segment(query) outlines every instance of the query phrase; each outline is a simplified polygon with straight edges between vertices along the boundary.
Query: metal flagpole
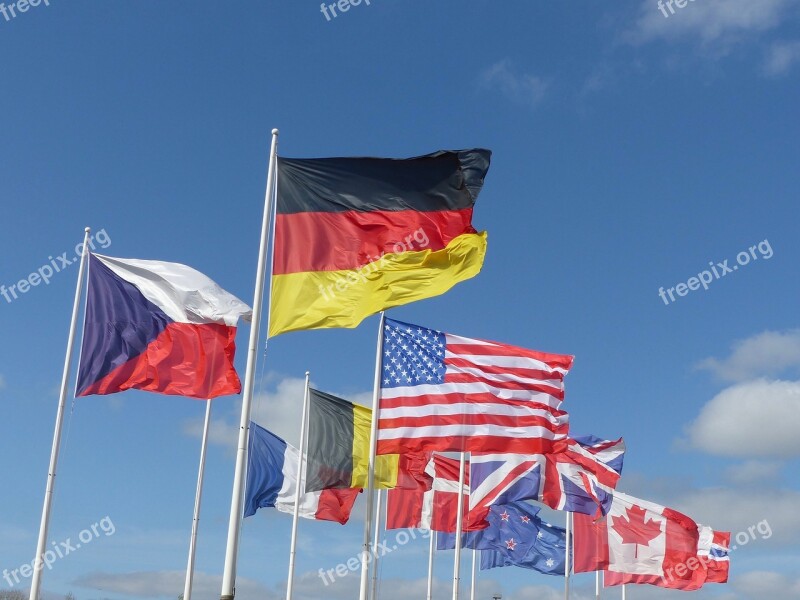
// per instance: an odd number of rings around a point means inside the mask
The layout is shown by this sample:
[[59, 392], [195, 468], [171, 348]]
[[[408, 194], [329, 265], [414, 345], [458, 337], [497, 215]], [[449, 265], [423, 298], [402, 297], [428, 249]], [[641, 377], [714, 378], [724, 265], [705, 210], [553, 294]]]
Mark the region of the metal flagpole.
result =
[[600, 571], [595, 571], [596, 577], [596, 582], [595, 580], [596, 588], [595, 592], [596, 598], [596, 600], [599, 600], [601, 597], [601, 590]]
[[374, 498], [374, 479], [375, 459], [377, 447], [377, 439], [379, 404], [381, 368], [381, 363], [383, 348], [385, 314], [382, 310], [380, 319], [377, 345], [371, 427], [366, 498], [366, 511], [361, 559], [362, 564], [360, 585], [359, 600], [367, 600], [369, 576], [369, 563], [371, 554], [370, 543], [370, 528], [372, 523]]
[[436, 533], [434, 530], [430, 530], [429, 547], [428, 577], [426, 600], [433, 600], [433, 577], [434, 555], [436, 540]]
[[463, 494], [465, 478], [466, 453], [461, 451], [460, 459], [457, 509], [454, 568], [452, 600], [458, 600], [459, 593], [460, 571], [460, 562], [462, 542], [463, 518]]
[[626, 600], [626, 586], [624, 583], [622, 586], [622, 600]]
[[64, 413], [76, 331], [85, 270], [89, 252], [88, 245], [91, 229], [86, 226], [77, 283], [69, 331], [65, 360], [61, 384], [52, 446], [42, 514], [35, 558], [35, 563], [31, 581], [30, 600], [38, 600], [43, 568], [43, 557], [47, 540], [59, 451], [61, 438]]
[[190, 600], [192, 591], [194, 567], [195, 567], [196, 545], [199, 526], [200, 513], [204, 476], [204, 470], [206, 458], [206, 452], [208, 435], [209, 431], [212, 400], [208, 399], [206, 402], [206, 407], [199, 466], [192, 528], [190, 542], [189, 556], [185, 580], [185, 585], [182, 600]]
[[471, 587], [470, 600], [475, 600], [476, 574], [477, 556], [478, 552], [475, 548], [472, 551], [472, 564], [471, 583]]
[[570, 548], [572, 544], [572, 513], [567, 512], [566, 521], [566, 543], [565, 566], [565, 599], [569, 600], [570, 586], [570, 572], [571, 568], [570, 559]]
[[[246, 480], [247, 447], [250, 417], [255, 380], [259, 331], [261, 319], [264, 285], [266, 275], [268, 242], [270, 227], [270, 222], [274, 208], [277, 158], [278, 129], [273, 129], [267, 180], [266, 192], [253, 304], [253, 310], [243, 393], [241, 418], [232, 495], [226, 551], [221, 594], [221, 600], [233, 600], [235, 593], [235, 581], [238, 549], [241, 530], [244, 488]], [[267, 326], [270, 319], [267, 314]]]
[[379, 557], [377, 551], [378, 546], [380, 539], [380, 522], [382, 494], [380, 488], [376, 494], [377, 498], [376, 503], [375, 521], [374, 526], [375, 528], [373, 542], [373, 548], [374, 552], [372, 568], [372, 575], [371, 600], [377, 600], [378, 566]]
[[297, 468], [297, 482], [291, 533], [289, 566], [287, 584], [286, 600], [291, 600], [293, 592], [293, 582], [295, 563], [297, 531], [299, 515], [300, 500], [305, 491], [307, 452], [307, 422], [310, 398], [310, 371], [305, 372], [305, 387], [301, 421], [300, 439]]

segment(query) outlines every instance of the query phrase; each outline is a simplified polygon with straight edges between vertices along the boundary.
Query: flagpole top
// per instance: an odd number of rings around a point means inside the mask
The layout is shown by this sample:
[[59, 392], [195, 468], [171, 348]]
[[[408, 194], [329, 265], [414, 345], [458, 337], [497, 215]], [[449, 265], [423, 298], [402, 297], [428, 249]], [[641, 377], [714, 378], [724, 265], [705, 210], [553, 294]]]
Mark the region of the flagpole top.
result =
[[306, 371], [305, 374], [306, 377], [310, 376], [310, 371]]
[[87, 234], [91, 232], [91, 228], [89, 227], [85, 227], [85, 233], [87, 233]]
[[277, 128], [273, 128], [275, 129], [272, 129], [272, 135], [275, 136], [279, 135], [279, 130]]

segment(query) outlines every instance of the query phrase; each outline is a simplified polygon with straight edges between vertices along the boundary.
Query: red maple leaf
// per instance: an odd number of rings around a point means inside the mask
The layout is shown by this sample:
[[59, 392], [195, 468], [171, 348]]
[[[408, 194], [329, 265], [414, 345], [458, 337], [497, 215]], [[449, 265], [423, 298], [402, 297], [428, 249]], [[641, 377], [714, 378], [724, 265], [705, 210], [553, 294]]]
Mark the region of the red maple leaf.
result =
[[661, 529], [660, 524], [652, 519], [645, 523], [646, 510], [635, 505], [630, 508], [626, 509], [626, 517], [611, 517], [612, 525], [613, 529], [622, 537], [622, 544], [630, 543], [636, 544], [635, 553], [635, 557], [638, 556], [638, 545], [649, 546], [649, 542], [658, 537], [661, 533]]

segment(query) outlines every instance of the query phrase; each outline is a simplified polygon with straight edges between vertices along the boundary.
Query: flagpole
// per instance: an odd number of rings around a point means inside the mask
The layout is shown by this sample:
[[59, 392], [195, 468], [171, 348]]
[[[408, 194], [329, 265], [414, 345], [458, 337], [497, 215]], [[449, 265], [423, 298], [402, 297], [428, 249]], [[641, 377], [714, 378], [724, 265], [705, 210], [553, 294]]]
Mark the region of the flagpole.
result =
[[426, 600], [433, 600], [433, 577], [434, 557], [436, 532], [433, 530], [429, 530], [430, 535], [429, 544], [428, 578]]
[[600, 571], [595, 571], [596, 577], [595, 585], [596, 591], [595, 589], [596, 600], [599, 600], [601, 597], [601, 588], [600, 575]]
[[472, 564], [471, 583], [471, 587], [470, 600], [475, 600], [476, 575], [477, 555], [477, 550], [473, 548], [472, 553]]
[[233, 600], [235, 593], [235, 583], [237, 559], [242, 520], [243, 494], [246, 478], [247, 446], [251, 408], [255, 381], [259, 331], [262, 311], [264, 284], [266, 276], [268, 240], [271, 220], [275, 199], [274, 186], [276, 177], [278, 129], [273, 129], [265, 197], [265, 205], [263, 217], [253, 304], [253, 310], [246, 367], [238, 443], [224, 569], [222, 583], [221, 600]]
[[185, 580], [184, 590], [182, 600], [190, 600], [192, 591], [194, 567], [195, 567], [196, 544], [199, 526], [200, 513], [206, 455], [207, 442], [210, 423], [211, 406], [212, 402], [211, 399], [207, 399], [201, 446], [200, 459], [197, 482], [194, 508], [193, 521], [190, 542], [189, 555]]
[[622, 586], [622, 600], [626, 600], [626, 586], [624, 583]]
[[372, 522], [374, 498], [374, 473], [377, 444], [381, 367], [381, 362], [383, 350], [383, 337], [385, 318], [385, 312], [382, 310], [379, 325], [376, 359], [370, 440], [370, 450], [368, 466], [366, 501], [366, 511], [361, 559], [362, 564], [360, 585], [359, 600], [367, 600], [370, 553], [370, 529]]
[[44, 564], [43, 559], [47, 539], [58, 459], [69, 378], [81, 298], [88, 254], [88, 245], [91, 229], [86, 227], [72, 312], [61, 384], [50, 460], [38, 540], [35, 558], [35, 567], [32, 575], [30, 593], [30, 600], [38, 600]]
[[382, 494], [380, 489], [377, 492], [375, 520], [375, 527], [373, 543], [374, 554], [372, 568], [372, 577], [371, 600], [377, 600], [378, 567], [378, 562], [379, 558], [377, 552], [380, 533], [380, 523], [381, 503], [383, 494]]
[[565, 564], [565, 600], [569, 600], [570, 588], [570, 572], [571, 568], [570, 559], [570, 552], [572, 532], [572, 512], [566, 512], [566, 541]]
[[306, 479], [304, 458], [307, 454], [307, 422], [310, 398], [310, 372], [306, 370], [305, 377], [305, 387], [301, 421], [300, 437], [297, 470], [297, 484], [294, 502], [294, 506], [290, 545], [289, 566], [287, 584], [286, 600], [292, 600], [293, 590], [293, 582], [295, 566], [297, 531], [299, 516], [300, 499], [305, 492], [305, 479]]
[[460, 571], [460, 563], [462, 542], [463, 518], [463, 492], [465, 480], [465, 475], [466, 453], [462, 451], [460, 457], [459, 476], [459, 480], [457, 504], [456, 534], [455, 539], [455, 553], [454, 564], [453, 587], [452, 600], [458, 600], [459, 593]]

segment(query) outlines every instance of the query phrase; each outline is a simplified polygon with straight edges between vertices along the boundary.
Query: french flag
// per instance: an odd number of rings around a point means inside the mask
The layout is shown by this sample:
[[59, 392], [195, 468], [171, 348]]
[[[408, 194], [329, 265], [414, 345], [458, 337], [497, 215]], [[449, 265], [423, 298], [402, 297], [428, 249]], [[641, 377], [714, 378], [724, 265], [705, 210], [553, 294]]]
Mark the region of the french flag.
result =
[[249, 321], [252, 311], [248, 306], [203, 274], [183, 264], [148, 260], [122, 259], [89, 254], [89, 278], [83, 339], [79, 369], [76, 396], [101, 395], [132, 389], [204, 399], [241, 392], [241, 384], [234, 367], [236, 325], [240, 317]]
[[[244, 518], [253, 515], [259, 508], [273, 507], [282, 512], [293, 514], [296, 494], [298, 493], [298, 474], [299, 450], [271, 432], [251, 421], [249, 434], [247, 478], [244, 509]], [[360, 492], [361, 488], [327, 489], [311, 492], [302, 492], [305, 488], [305, 471], [300, 486], [299, 516], [311, 519], [332, 521], [344, 524], [348, 521], [356, 498]]]

